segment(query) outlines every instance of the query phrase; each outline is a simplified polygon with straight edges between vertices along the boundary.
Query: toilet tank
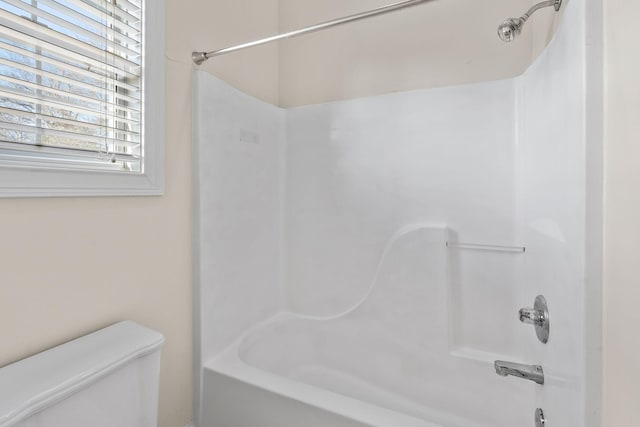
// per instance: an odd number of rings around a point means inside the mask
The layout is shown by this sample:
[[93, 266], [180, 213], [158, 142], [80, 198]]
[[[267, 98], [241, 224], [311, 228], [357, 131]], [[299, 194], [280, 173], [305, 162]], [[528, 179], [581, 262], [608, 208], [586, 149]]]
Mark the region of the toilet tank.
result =
[[124, 321], [7, 366], [0, 369], [0, 427], [157, 427], [160, 353], [164, 338], [161, 334], [131, 321]]

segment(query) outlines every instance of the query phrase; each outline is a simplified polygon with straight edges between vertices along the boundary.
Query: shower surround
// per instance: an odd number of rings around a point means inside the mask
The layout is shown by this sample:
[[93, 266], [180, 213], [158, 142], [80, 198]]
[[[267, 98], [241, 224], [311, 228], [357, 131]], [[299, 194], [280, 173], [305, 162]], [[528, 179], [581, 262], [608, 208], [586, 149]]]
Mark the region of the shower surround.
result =
[[[540, 406], [554, 426], [598, 427], [599, 389], [600, 208], [601, 114], [598, 10], [583, 0], [569, 1], [560, 29], [549, 47], [524, 75], [514, 79], [283, 109], [258, 101], [204, 72], [195, 72], [196, 216], [196, 339], [197, 427], [253, 426], [506, 427], [533, 425], [534, 410]], [[531, 305], [537, 294], [545, 294], [551, 313], [551, 337], [546, 346], [537, 340], [533, 328], [517, 322], [517, 309]], [[496, 376], [492, 365], [496, 359], [543, 365], [546, 385]], [[469, 243], [481, 245], [473, 250], [446, 244]], [[495, 244], [512, 250], [496, 250]]]

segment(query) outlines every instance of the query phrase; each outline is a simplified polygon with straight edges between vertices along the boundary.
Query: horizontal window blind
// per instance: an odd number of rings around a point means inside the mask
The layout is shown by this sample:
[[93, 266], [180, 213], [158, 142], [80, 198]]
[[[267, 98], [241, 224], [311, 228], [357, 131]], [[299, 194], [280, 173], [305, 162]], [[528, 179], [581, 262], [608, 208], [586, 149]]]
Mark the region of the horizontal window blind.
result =
[[92, 169], [139, 173], [143, 171], [142, 122], [143, 118], [142, 83], [143, 0], [0, 0], [0, 158], [5, 162], [46, 167]]

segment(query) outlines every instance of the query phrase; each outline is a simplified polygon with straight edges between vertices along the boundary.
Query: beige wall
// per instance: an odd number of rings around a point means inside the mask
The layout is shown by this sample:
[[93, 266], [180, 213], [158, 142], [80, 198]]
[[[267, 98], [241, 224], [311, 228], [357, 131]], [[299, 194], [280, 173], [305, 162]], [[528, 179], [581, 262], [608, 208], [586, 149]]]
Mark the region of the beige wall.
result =
[[[278, 0], [167, 0], [169, 5], [168, 11], [169, 29], [167, 40], [167, 50], [171, 66], [169, 70], [173, 68], [180, 69], [180, 74], [168, 77], [171, 84], [175, 85], [175, 93], [186, 96], [191, 100], [191, 72], [193, 64], [190, 53], [194, 50], [209, 51], [272, 35], [278, 32]], [[216, 58], [205, 63], [201, 68], [216, 75], [236, 87], [254, 96], [277, 105], [279, 98], [278, 75], [278, 58], [279, 48], [277, 44], [271, 44]]]
[[[521, 74], [535, 57], [542, 51], [552, 36], [559, 17], [552, 8], [539, 11], [518, 40], [508, 45], [500, 41], [496, 33], [498, 24], [508, 17], [521, 15], [534, 3], [527, 0], [489, 1], [448, 0], [425, 4], [377, 18], [282, 42], [280, 60], [280, 105], [287, 107], [403, 91], [507, 78]], [[280, 30], [285, 31], [388, 4], [389, 0], [280, 0]]]
[[3, 238], [0, 253], [0, 270], [2, 274], [0, 322], [0, 366], [120, 320], [131, 319], [161, 331], [167, 337], [162, 359], [161, 426], [184, 426], [190, 417], [191, 374], [191, 337], [189, 153], [179, 151], [176, 144], [169, 144], [168, 153], [175, 156], [174, 164], [167, 168], [167, 195], [161, 198], [103, 199], [60, 199], [0, 200], [0, 225]]
[[[277, 31], [277, 1], [167, 0], [167, 95], [166, 190], [164, 196], [144, 198], [0, 199], [0, 270], [3, 276], [0, 291], [0, 366], [14, 361], [123, 319], [132, 319], [162, 332], [167, 337], [161, 361], [160, 427], [183, 427], [191, 420], [192, 412], [191, 173], [191, 71], [190, 52], [195, 48], [212, 48]], [[277, 60], [273, 46], [216, 62], [211, 69], [231, 82], [271, 102], [277, 102]]]
[[[218, 57], [205, 63], [202, 67], [247, 93], [272, 103], [287, 107], [394, 92], [513, 77], [523, 72], [548, 44], [561, 18], [552, 8], [541, 9], [527, 25], [527, 29], [516, 42], [505, 44], [498, 39], [496, 32], [498, 24], [507, 17], [519, 16], [532, 5], [529, 0], [497, 0], [471, 3], [461, 0], [450, 0], [426, 4], [384, 16], [277, 43]], [[171, 58], [187, 66], [191, 50], [213, 50], [388, 4], [389, 0], [248, 0], [184, 1], [168, 0], [170, 4], [169, 19], [177, 25], [168, 39], [168, 51]]]
[[640, 309], [640, 276], [638, 268], [640, 261], [640, 50], [638, 44], [640, 37], [640, 29], [637, 24], [637, 18], [640, 14], [640, 2], [626, 0], [605, 0], [605, 226], [604, 346], [605, 350], [604, 389], [604, 409], [605, 427], [623, 427], [640, 425], [640, 339]]
[[[498, 24], [508, 17], [519, 16], [532, 5], [529, 0], [496, 0], [488, 2], [469, 2], [462, 0], [450, 0], [426, 4], [384, 16], [317, 33], [216, 58], [205, 63], [204, 68], [251, 95], [275, 104], [288, 107], [394, 92], [513, 77], [522, 73], [546, 46], [555, 32], [561, 16], [549, 8], [538, 11], [516, 43], [505, 44], [498, 39], [496, 32]], [[175, 12], [185, 17], [177, 20], [184, 24], [169, 40], [169, 52], [183, 63], [189, 59], [182, 46], [192, 46], [198, 50], [212, 50], [298, 28], [388, 4], [389, 0], [272, 0], [258, 2], [254, 0], [204, 2], [192, 1], [181, 5]]]

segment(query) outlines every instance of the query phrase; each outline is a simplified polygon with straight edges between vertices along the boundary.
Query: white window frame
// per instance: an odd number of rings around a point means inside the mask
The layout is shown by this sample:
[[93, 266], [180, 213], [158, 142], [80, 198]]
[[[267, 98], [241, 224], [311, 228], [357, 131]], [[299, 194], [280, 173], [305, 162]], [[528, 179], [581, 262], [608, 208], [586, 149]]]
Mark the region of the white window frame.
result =
[[105, 171], [48, 168], [25, 163], [20, 165], [10, 164], [0, 160], [0, 197], [45, 197], [120, 196], [156, 196], [164, 194], [165, 103], [165, 0], [147, 0], [144, 9], [143, 47], [144, 51], [143, 78], [144, 117], [143, 126], [143, 140], [144, 146], [143, 173], [116, 173]]

